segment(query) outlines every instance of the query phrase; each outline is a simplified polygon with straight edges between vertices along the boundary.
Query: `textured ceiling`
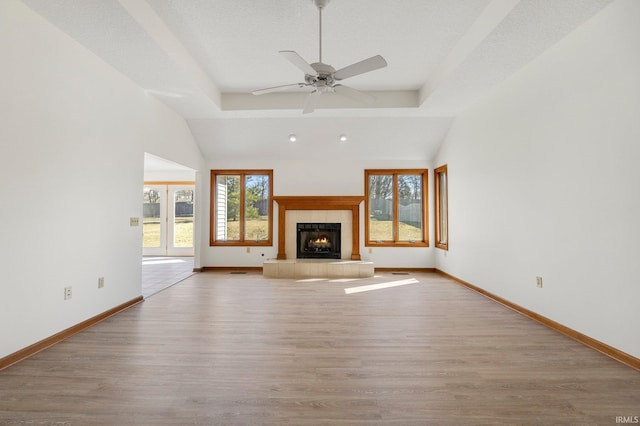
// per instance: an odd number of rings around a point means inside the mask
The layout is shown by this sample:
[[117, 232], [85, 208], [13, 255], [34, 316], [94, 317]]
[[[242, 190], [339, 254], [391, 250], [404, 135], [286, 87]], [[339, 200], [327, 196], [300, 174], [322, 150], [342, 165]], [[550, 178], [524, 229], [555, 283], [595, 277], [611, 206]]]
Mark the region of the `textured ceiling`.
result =
[[[260, 96], [250, 94], [251, 90], [303, 81], [303, 73], [277, 53], [281, 50], [294, 50], [310, 63], [318, 60], [319, 23], [317, 10], [311, 0], [22, 0], [25, 4], [187, 119], [203, 151], [211, 153], [210, 140], [220, 140], [225, 132], [240, 131], [243, 126], [233, 123], [219, 124], [220, 120], [269, 117], [288, 126], [288, 118], [301, 119], [301, 110], [307, 95], [303, 93], [276, 93]], [[422, 117], [433, 125], [432, 134], [441, 134], [450, 120], [594, 15], [613, 0], [332, 0], [323, 12], [323, 61], [337, 69], [377, 54], [381, 55], [388, 61], [388, 67], [344, 80], [345, 84], [377, 96], [374, 105], [363, 105], [336, 94], [324, 94], [319, 108], [311, 115], [318, 119], [332, 117], [369, 118], [361, 123], [368, 125], [380, 118], [396, 120]], [[413, 141], [419, 145], [415, 152], [421, 156], [436, 149], [422, 141]], [[234, 154], [235, 146], [220, 143], [215, 154]]]
[[[223, 1], [197, 0], [184, 1], [158, 0], [149, 3], [202, 65], [223, 92], [247, 92], [262, 87], [301, 81], [302, 74], [278, 55], [278, 50], [295, 50], [309, 62], [317, 62], [319, 53], [319, 31], [318, 12], [309, 0]], [[323, 61], [332, 65], [337, 69], [380, 53], [390, 63], [388, 69], [360, 76], [355, 83], [360, 89], [381, 90], [418, 90], [431, 69], [444, 59], [449, 51], [486, 5], [489, 0], [389, 1], [351, 0], [334, 0], [323, 11]]]

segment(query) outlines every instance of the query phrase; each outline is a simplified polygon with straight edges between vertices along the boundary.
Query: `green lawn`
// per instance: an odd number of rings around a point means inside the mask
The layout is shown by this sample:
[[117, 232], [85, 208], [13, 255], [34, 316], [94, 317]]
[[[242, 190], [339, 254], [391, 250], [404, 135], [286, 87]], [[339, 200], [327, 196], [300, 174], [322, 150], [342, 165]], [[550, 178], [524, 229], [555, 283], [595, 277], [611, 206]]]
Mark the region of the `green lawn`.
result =
[[[393, 223], [392, 221], [370, 220], [369, 225], [370, 240], [373, 241], [379, 240], [384, 241], [388, 241], [393, 239], [392, 229]], [[405, 241], [413, 240], [416, 241], [423, 241], [423, 236], [422, 231], [420, 228], [404, 223], [400, 223], [399, 228], [400, 240]]]
[[[245, 226], [245, 239], [249, 240], [264, 239], [268, 238], [268, 221], [266, 216], [257, 219], [246, 221]], [[227, 240], [238, 240], [239, 238], [240, 221], [229, 221], [227, 224]]]
[[[178, 218], [175, 227], [175, 247], [193, 247], [193, 222], [192, 218]], [[160, 247], [160, 223], [158, 218], [144, 218], [143, 237], [143, 247]], [[268, 232], [268, 221], [265, 216], [258, 219], [247, 221], [245, 227], [245, 231], [247, 239], [255, 240], [258, 236], [259, 239], [266, 239]], [[392, 222], [371, 220], [369, 229], [370, 235], [372, 241], [380, 240], [383, 241], [392, 239]], [[404, 241], [413, 240], [418, 241], [422, 241], [422, 230], [417, 227], [402, 223], [400, 223], [400, 239]], [[232, 221], [227, 223], [228, 240], [239, 240], [239, 221]]]
[[[174, 231], [174, 247], [193, 247], [193, 218], [177, 218], [176, 221]], [[143, 223], [143, 247], [161, 247], [160, 232], [160, 223], [159, 218], [144, 218]]]

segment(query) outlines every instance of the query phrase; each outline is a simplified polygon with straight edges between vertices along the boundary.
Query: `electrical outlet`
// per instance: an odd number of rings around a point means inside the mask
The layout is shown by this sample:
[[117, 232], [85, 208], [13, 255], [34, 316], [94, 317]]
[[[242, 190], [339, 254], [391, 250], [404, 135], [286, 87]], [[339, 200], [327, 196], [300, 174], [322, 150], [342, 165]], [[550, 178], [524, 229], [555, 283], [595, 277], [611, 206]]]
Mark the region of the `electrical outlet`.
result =
[[104, 286], [104, 277], [99, 277], [98, 280], [98, 288], [103, 288]]
[[251, 252], [251, 248], [250, 247], [246, 247], [246, 253], [250, 253]]
[[541, 276], [537, 276], [536, 279], [537, 286], [538, 288], [542, 288], [543, 287], [543, 283], [542, 278]]
[[65, 287], [64, 290], [64, 300], [68, 300], [72, 298], [72, 287]]
[[137, 217], [130, 217], [130, 225], [131, 227], [135, 227], [139, 226], [139, 218]]

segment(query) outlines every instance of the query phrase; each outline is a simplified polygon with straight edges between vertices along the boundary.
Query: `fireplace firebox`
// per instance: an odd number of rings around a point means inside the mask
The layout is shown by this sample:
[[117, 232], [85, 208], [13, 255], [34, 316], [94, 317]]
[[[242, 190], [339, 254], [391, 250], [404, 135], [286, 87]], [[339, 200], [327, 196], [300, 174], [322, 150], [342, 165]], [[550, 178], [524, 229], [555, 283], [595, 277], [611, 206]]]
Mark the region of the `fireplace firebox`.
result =
[[297, 258], [303, 259], [306, 258], [337, 259], [341, 258], [341, 223], [297, 223]]

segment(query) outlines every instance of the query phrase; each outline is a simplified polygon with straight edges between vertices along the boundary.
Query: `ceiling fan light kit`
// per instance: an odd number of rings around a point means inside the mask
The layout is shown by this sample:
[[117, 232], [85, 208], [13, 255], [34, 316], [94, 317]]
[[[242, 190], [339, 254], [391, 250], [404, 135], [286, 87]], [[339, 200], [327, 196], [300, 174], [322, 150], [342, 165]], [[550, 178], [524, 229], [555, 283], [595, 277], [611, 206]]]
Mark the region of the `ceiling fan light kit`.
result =
[[253, 95], [261, 95], [269, 93], [286, 91], [295, 88], [310, 88], [312, 91], [304, 105], [303, 114], [312, 113], [318, 105], [321, 93], [337, 93], [348, 97], [361, 103], [370, 104], [375, 101], [375, 97], [350, 87], [336, 82], [388, 66], [387, 62], [381, 55], [377, 55], [337, 70], [330, 65], [322, 62], [322, 10], [331, 0], [312, 0], [319, 12], [319, 61], [314, 63], [310, 64], [295, 51], [285, 50], [279, 52], [284, 58], [305, 73], [304, 82], [277, 86], [253, 91]]

